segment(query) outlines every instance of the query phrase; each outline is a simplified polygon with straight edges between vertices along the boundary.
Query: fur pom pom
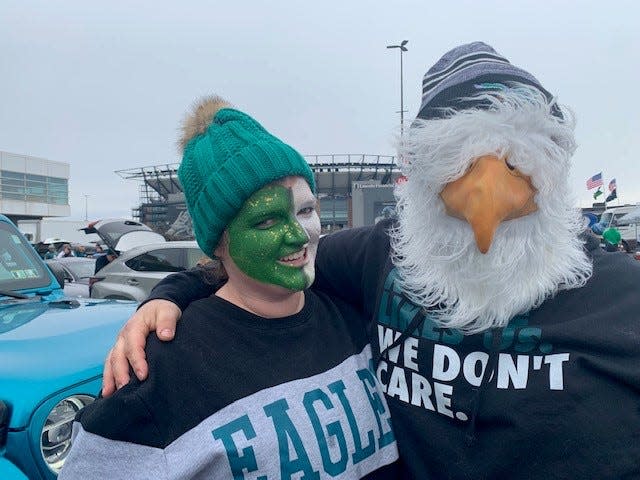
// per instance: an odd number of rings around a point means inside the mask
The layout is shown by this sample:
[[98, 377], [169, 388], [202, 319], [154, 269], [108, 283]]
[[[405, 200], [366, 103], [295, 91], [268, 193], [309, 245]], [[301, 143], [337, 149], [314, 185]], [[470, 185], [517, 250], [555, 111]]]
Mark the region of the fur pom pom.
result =
[[204, 133], [212, 122], [218, 111], [224, 108], [231, 107], [231, 104], [222, 98], [216, 95], [211, 95], [200, 99], [194, 103], [190, 113], [186, 115], [181, 127], [181, 136], [179, 140], [179, 145], [180, 151], [183, 151], [186, 145], [196, 136]]

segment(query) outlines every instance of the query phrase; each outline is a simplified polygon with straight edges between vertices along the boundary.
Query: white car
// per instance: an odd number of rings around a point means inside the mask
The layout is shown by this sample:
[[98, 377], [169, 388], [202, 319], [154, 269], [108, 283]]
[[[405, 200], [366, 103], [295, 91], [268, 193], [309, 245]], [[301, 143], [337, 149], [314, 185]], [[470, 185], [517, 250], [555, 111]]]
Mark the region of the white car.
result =
[[621, 244], [626, 252], [631, 253], [635, 251], [638, 245], [639, 228], [638, 225], [640, 222], [640, 205], [624, 205], [622, 206], [613, 206], [606, 209], [603, 213], [600, 219], [600, 224], [605, 228], [614, 227], [620, 232], [622, 239]]
[[56, 265], [59, 265], [64, 275], [64, 281], [63, 290], [66, 297], [76, 297], [89, 298], [89, 282], [95, 271], [96, 258], [78, 257], [62, 257], [64, 258], [46, 260], [45, 262], [53, 271]]
[[98, 271], [90, 280], [90, 298], [119, 299], [135, 300], [140, 302], [147, 298], [153, 287], [162, 279], [171, 273], [181, 271], [195, 267], [198, 261], [205, 257], [195, 241], [173, 241], [136, 247], [123, 253], [117, 258]]

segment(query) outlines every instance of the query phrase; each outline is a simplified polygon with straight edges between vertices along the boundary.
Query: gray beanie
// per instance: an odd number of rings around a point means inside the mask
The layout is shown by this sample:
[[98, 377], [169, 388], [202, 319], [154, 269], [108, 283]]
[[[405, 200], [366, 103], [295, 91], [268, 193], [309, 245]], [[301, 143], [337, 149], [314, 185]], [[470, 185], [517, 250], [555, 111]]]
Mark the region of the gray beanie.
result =
[[417, 118], [425, 120], [446, 118], [456, 111], [471, 109], [489, 109], [492, 103], [482, 94], [503, 90], [515, 83], [524, 84], [535, 88], [545, 95], [551, 105], [551, 113], [556, 116], [562, 118], [560, 110], [555, 103], [552, 96], [533, 75], [522, 69], [513, 65], [504, 57], [500, 55], [490, 46], [482, 42], [474, 42], [456, 47], [445, 54], [424, 76], [422, 84], [422, 101]]

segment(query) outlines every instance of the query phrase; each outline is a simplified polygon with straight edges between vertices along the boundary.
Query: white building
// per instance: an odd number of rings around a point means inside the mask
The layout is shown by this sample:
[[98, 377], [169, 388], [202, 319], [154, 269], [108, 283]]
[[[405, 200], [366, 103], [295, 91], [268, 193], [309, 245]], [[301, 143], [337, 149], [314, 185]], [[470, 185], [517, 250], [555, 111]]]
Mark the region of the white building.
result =
[[46, 217], [62, 217], [70, 215], [68, 184], [70, 169], [69, 164], [23, 155], [0, 151], [0, 212], [16, 223], [22, 219], [36, 219]]

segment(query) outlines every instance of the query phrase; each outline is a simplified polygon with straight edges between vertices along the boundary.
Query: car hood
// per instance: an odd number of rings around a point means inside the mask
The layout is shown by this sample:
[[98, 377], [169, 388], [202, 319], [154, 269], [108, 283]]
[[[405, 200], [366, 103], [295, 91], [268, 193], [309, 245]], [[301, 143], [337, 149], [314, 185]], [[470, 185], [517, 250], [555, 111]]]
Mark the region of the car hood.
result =
[[9, 428], [19, 428], [27, 425], [31, 413], [40, 402], [64, 388], [101, 375], [104, 359], [122, 325], [135, 311], [137, 303], [111, 300], [75, 299], [61, 302], [50, 302], [27, 300], [23, 303], [15, 302], [0, 307], [0, 398], [11, 405], [12, 413]]

